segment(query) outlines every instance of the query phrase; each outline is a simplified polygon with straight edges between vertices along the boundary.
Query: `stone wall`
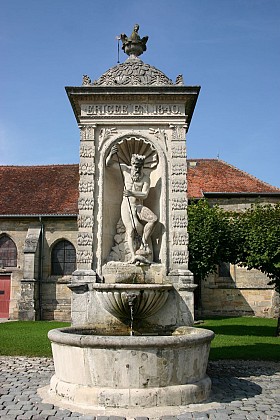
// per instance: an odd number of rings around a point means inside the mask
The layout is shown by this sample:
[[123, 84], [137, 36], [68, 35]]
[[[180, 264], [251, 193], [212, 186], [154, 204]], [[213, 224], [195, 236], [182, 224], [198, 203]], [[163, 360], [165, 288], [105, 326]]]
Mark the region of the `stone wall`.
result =
[[42, 317], [44, 320], [71, 321], [71, 291], [67, 286], [70, 282], [70, 276], [64, 276], [66, 277], [55, 279], [51, 279], [45, 280], [42, 284]]
[[207, 193], [206, 195], [207, 200], [212, 206], [217, 205], [226, 211], [234, 211], [241, 212], [251, 207], [252, 204], [260, 203], [261, 204], [274, 204], [279, 203], [279, 198], [271, 196], [255, 196], [241, 195], [233, 197], [218, 196], [214, 197], [207, 197]]
[[26, 239], [31, 228], [38, 227], [41, 229], [41, 223], [39, 218], [5, 218], [0, 219], [0, 235], [5, 234], [9, 235], [16, 245], [18, 258], [17, 263], [17, 267], [4, 267], [0, 269], [0, 274], [11, 274], [11, 289], [9, 313], [9, 317], [14, 320], [19, 319], [27, 320], [30, 319], [40, 319], [66, 321], [70, 321], [71, 307], [71, 293], [67, 286], [70, 281], [70, 276], [51, 276], [51, 251], [53, 246], [58, 240], [65, 239], [71, 242], [77, 250], [77, 222], [75, 217], [67, 218], [50, 217], [42, 218], [42, 222], [44, 226], [44, 242], [42, 260], [42, 279], [38, 268], [39, 264], [39, 257], [38, 248], [34, 253], [34, 258], [31, 252], [26, 253]]
[[219, 273], [211, 274], [201, 285], [201, 307], [198, 312], [200, 316], [253, 316], [273, 318], [278, 317], [279, 309], [279, 297], [272, 286], [268, 285], [269, 279], [263, 274], [256, 270], [247, 270], [245, 268], [230, 266], [230, 277], [219, 277]]
[[[230, 265], [230, 277], [220, 277], [218, 272], [209, 276], [201, 285], [201, 292], [200, 307], [197, 314], [208, 316], [213, 316], [217, 315], [224, 316], [240, 316], [244, 315], [253, 316], [274, 318], [279, 316], [279, 295], [275, 292], [274, 287], [268, 285], [269, 280], [267, 276], [257, 270], [248, 270], [243, 267], [239, 267]], [[274, 204], [279, 202], [279, 198], [275, 197], [250, 197], [245, 195], [237, 197], [224, 197], [208, 198], [210, 205], [217, 205], [226, 211], [237, 211], [241, 212], [249, 208], [257, 202], [263, 204]]]
[[18, 314], [19, 310], [18, 303], [20, 299], [21, 293], [21, 280], [23, 276], [24, 257], [23, 250], [28, 228], [28, 222], [22, 219], [9, 218], [5, 218], [0, 220], [0, 235], [5, 234], [9, 235], [14, 242], [17, 248], [17, 267], [4, 267], [0, 269], [1, 274], [11, 274], [11, 283], [10, 306], [9, 310], [10, 314], [10, 319], [18, 319]]

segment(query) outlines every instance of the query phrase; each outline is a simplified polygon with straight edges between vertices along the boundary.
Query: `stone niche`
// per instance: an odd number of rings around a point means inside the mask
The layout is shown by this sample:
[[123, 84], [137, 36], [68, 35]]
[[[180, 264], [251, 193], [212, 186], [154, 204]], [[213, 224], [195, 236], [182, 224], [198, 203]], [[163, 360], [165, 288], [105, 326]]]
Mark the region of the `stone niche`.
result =
[[[166, 196], [167, 184], [166, 180], [167, 170], [167, 163], [162, 146], [157, 144], [152, 138], [148, 130], [139, 130], [139, 134], [128, 132], [108, 145], [109, 150], [112, 144], [118, 146], [120, 165], [130, 165], [131, 156], [134, 154], [146, 156], [143, 171], [150, 181], [150, 187], [148, 196], [144, 201], [143, 205], [157, 217], [157, 221], [150, 239], [149, 249], [153, 252], [149, 257], [151, 264], [142, 263], [141, 259], [133, 264], [128, 264], [132, 257], [129, 247], [125, 227], [121, 215], [121, 209], [123, 198], [124, 183], [118, 161], [111, 167], [104, 167], [104, 180], [103, 203], [104, 208], [102, 226], [103, 224], [103, 233], [100, 237], [100, 250], [102, 265], [101, 269], [104, 280], [109, 283], [120, 282], [130, 283], [135, 282], [162, 282], [163, 277], [166, 273], [166, 263], [167, 241], [166, 228], [168, 214], [165, 210], [166, 206]], [[139, 222], [137, 215], [134, 221], [138, 232], [143, 238], [143, 231], [144, 223]], [[141, 238], [136, 239], [134, 234], [135, 249], [141, 247]], [[113, 161], [117, 159], [115, 154]]]

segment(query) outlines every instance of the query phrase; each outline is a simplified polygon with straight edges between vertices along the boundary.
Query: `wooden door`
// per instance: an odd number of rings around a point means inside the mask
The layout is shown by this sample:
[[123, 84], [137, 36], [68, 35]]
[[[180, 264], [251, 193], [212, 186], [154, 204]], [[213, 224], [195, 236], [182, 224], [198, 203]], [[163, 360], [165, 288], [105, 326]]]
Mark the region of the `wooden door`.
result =
[[9, 312], [10, 294], [11, 280], [10, 275], [6, 275], [4, 276], [0, 276], [0, 318], [9, 318]]

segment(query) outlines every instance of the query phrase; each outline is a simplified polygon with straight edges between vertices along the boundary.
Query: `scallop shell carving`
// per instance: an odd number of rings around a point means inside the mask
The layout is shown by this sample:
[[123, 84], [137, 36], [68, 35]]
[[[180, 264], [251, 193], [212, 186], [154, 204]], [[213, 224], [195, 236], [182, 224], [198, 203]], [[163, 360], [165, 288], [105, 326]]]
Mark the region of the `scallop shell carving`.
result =
[[[129, 166], [131, 161], [132, 154], [138, 154], [146, 156], [144, 164], [144, 169], [154, 169], [158, 164], [158, 155], [153, 145], [145, 139], [141, 138], [133, 137], [123, 139], [117, 143], [118, 147], [118, 155], [121, 163], [123, 163]], [[118, 161], [117, 157], [118, 156], [114, 155], [113, 160]]]
[[129, 319], [131, 315], [131, 310], [129, 302], [131, 294], [135, 298], [133, 306], [133, 315], [134, 319], [144, 319], [149, 317], [159, 311], [163, 306], [167, 300], [169, 291], [172, 287], [161, 285], [147, 285], [138, 285], [126, 287], [128, 285], [119, 285], [117, 284], [108, 286], [106, 287], [105, 283], [103, 289], [96, 291], [98, 298], [105, 310], [120, 319], [126, 318]]

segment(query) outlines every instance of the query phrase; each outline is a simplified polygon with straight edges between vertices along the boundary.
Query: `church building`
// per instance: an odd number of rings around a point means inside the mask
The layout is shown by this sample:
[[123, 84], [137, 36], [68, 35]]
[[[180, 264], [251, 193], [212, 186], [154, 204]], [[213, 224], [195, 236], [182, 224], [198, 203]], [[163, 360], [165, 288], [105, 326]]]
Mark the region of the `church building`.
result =
[[[71, 312], [71, 292], [67, 286], [76, 267], [76, 254], [78, 238], [78, 229], [77, 225], [78, 209], [79, 164], [64, 165], [32, 166], [0, 166], [0, 296], [0, 318], [28, 320], [42, 319], [47, 320], [70, 320]], [[221, 160], [215, 159], [193, 159], [187, 161], [188, 195], [189, 199], [197, 199], [206, 198], [212, 205], [217, 204], [227, 210], [241, 211], [256, 201], [266, 203], [275, 203], [280, 201], [280, 189], [267, 184]], [[262, 317], [276, 317], [278, 297], [272, 286], [268, 286], [266, 276], [256, 270], [249, 271], [244, 268], [225, 266], [221, 267], [202, 284], [200, 314], [209, 316], [218, 315], [256, 315]]]

